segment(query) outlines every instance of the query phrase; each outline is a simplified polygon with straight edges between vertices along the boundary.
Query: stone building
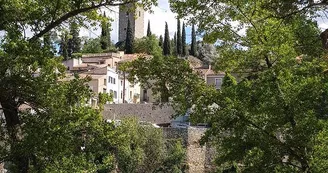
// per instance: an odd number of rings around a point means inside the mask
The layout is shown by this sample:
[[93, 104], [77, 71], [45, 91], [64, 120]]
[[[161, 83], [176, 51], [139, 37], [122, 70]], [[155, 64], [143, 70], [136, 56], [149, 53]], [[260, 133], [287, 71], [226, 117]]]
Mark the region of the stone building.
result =
[[140, 38], [144, 36], [144, 13], [145, 13], [143, 9], [139, 7], [136, 8], [134, 12], [134, 13], [128, 10], [131, 9], [132, 9], [132, 4], [128, 4], [130, 5], [126, 5], [119, 8], [119, 36], [118, 41], [124, 41], [126, 38], [126, 33], [127, 29], [128, 19], [130, 19], [130, 24], [135, 38]]

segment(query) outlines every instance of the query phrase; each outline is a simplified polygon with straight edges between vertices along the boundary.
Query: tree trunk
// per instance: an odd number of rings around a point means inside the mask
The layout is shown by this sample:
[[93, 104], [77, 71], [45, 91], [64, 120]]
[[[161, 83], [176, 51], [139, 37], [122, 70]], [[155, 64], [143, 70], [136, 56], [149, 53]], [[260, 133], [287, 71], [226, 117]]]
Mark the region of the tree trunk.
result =
[[12, 155], [12, 160], [13, 164], [17, 167], [17, 171], [21, 173], [28, 173], [29, 161], [28, 157], [27, 157], [22, 153], [20, 153], [22, 149], [19, 149], [19, 141], [21, 141], [21, 137], [19, 133], [20, 131], [20, 120], [18, 114], [18, 104], [15, 100], [11, 99], [3, 99], [3, 97], [2, 97], [0, 102], [2, 107], [6, 123], [6, 125], [10, 138], [10, 151]]

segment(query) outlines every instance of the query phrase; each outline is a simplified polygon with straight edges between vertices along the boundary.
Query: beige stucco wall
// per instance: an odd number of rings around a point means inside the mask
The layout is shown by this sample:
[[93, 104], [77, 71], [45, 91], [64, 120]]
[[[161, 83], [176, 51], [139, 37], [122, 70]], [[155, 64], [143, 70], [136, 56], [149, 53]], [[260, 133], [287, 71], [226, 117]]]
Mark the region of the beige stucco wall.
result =
[[[156, 96], [154, 96], [151, 88], [147, 89], [147, 91], [146, 96], [144, 92], [145, 88], [140, 87], [140, 101], [143, 102], [152, 103], [157, 102]], [[150, 83], [154, 83], [154, 81], [150, 81]]]
[[106, 85], [104, 83], [104, 79], [106, 79], [106, 83], [108, 82], [107, 80], [107, 76], [105, 75], [92, 75], [91, 78], [92, 76], [96, 78], [93, 78], [90, 82], [89, 80], [88, 84], [95, 94], [96, 93], [103, 92], [103, 89], [106, 89]]
[[105, 64], [106, 64], [111, 67], [116, 67], [118, 62], [122, 60], [122, 59], [115, 57], [111, 57], [113, 58], [105, 59]]

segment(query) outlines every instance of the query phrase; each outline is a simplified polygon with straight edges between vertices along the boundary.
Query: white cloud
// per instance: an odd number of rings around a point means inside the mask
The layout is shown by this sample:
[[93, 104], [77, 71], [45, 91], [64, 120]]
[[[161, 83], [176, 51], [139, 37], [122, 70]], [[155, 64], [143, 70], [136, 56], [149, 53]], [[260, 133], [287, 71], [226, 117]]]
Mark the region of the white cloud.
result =
[[[174, 31], [175, 33], [177, 29], [177, 25], [176, 14], [175, 14], [170, 10], [168, 6], [164, 6], [153, 7], [153, 13], [151, 13], [151, 14], [147, 12], [145, 15], [145, 33], [146, 33], [148, 22], [149, 19], [152, 33], [158, 36], [160, 35], [164, 36], [165, 28], [165, 22], [167, 22], [170, 35], [170, 38], [173, 38], [174, 34]], [[165, 0], [159, 0], [163, 3], [159, 3], [159, 5], [164, 4], [163, 1], [165, 1]], [[167, 5], [168, 5], [168, 2], [166, 1], [167, 3]]]
[[[152, 33], [158, 36], [160, 35], [164, 36], [165, 24], [166, 21], [168, 24], [170, 34], [170, 38], [173, 38], [174, 34], [175, 33], [177, 29], [177, 25], [176, 14], [173, 13], [170, 9], [168, 0], [159, 0], [158, 2], [158, 6], [152, 8], [153, 12], [154, 13], [145, 12], [144, 33], [146, 35], [148, 20], [150, 20]], [[118, 29], [119, 13], [118, 15], [119, 10], [118, 7], [111, 8], [111, 9], [116, 12], [111, 12], [107, 9], [101, 9], [101, 11], [105, 11], [113, 20], [112, 24], [111, 39], [116, 43], [118, 39], [118, 33], [119, 27]], [[87, 29], [85, 28], [81, 28], [80, 32], [80, 36], [92, 37], [93, 38], [97, 37], [101, 34], [101, 30], [98, 26], [94, 28]]]

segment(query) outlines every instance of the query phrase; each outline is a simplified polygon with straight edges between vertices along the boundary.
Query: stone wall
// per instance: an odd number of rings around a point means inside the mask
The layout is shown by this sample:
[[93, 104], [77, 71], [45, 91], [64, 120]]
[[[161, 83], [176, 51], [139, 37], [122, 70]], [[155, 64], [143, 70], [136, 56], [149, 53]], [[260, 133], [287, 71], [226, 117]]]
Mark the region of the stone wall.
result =
[[168, 139], [182, 139], [187, 152], [187, 161], [189, 169], [188, 172], [191, 173], [199, 173], [212, 172], [214, 167], [212, 162], [215, 154], [215, 150], [212, 148], [208, 146], [200, 146], [199, 141], [204, 134], [206, 130], [206, 128], [201, 128], [191, 127], [189, 128], [163, 128], [164, 137]]
[[130, 23], [132, 31], [134, 34], [135, 38], [140, 38], [144, 36], [144, 11], [142, 8], [138, 7], [137, 8], [135, 11], [135, 13], [128, 12], [128, 9], [131, 8], [132, 4], [128, 4], [130, 5], [121, 6], [119, 9], [119, 36], [118, 41], [123, 41], [126, 39], [126, 35], [128, 19], [130, 20]]
[[161, 106], [150, 104], [108, 104], [104, 106], [104, 108], [103, 115], [104, 119], [121, 119], [129, 117], [137, 117], [141, 121], [145, 121], [157, 124], [167, 123], [171, 123], [171, 118], [172, 116], [175, 112], [171, 106], [167, 106], [165, 105]]

